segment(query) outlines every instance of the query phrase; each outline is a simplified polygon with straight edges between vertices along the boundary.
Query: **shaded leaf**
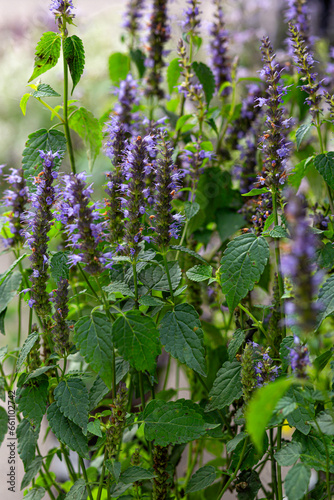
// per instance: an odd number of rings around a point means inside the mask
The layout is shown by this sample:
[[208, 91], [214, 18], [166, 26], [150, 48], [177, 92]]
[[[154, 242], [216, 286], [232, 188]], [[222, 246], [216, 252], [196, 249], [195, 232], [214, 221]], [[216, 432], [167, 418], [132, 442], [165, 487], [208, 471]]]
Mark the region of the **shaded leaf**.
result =
[[36, 98], [47, 97], [60, 97], [60, 94], [55, 91], [50, 85], [41, 83], [37, 86], [37, 90], [33, 92], [32, 96]]
[[22, 276], [20, 272], [14, 272], [7, 276], [1, 284], [0, 287], [0, 312], [4, 311], [9, 303], [15, 296], [20, 285], [22, 280]]
[[211, 278], [213, 269], [212, 267], [208, 265], [204, 265], [200, 264], [193, 267], [189, 269], [186, 273], [187, 276], [190, 280], [198, 282], [205, 281]]
[[207, 104], [209, 104], [214, 94], [216, 85], [214, 76], [210, 68], [206, 65], [204, 63], [196, 61], [192, 63], [192, 67], [197, 77], [203, 88]]
[[69, 278], [69, 264], [68, 260], [69, 252], [63, 252], [61, 251], [56, 253], [51, 257], [50, 264], [51, 276], [57, 284], [61, 277], [68, 280]]
[[230, 361], [233, 361], [239, 349], [243, 343], [246, 335], [244, 331], [240, 329], [237, 329], [234, 333], [232, 338], [228, 345], [228, 356]]
[[320, 311], [318, 315], [318, 328], [323, 320], [328, 316], [334, 312], [334, 274], [327, 279], [327, 280], [321, 288], [319, 292], [319, 297], [317, 302], [319, 307]]
[[106, 466], [108, 470], [112, 475], [117, 485], [121, 472], [121, 463], [114, 460], [111, 460], [107, 459], [106, 462]]
[[74, 35], [65, 38], [63, 50], [64, 50], [64, 55], [70, 71], [72, 78], [73, 86], [71, 94], [73, 94], [74, 89], [78, 83], [83, 73], [85, 61], [85, 55], [83, 43], [81, 39], [78, 36]]
[[125, 484], [131, 484], [136, 481], [140, 481], [152, 479], [157, 476], [156, 475], [154, 471], [155, 470], [151, 470], [145, 469], [141, 467], [136, 466], [132, 466], [125, 470], [120, 476], [120, 481]]
[[86, 492], [85, 483], [84, 479], [80, 478], [73, 485], [70, 490], [66, 495], [64, 500], [84, 500], [86, 497]]
[[27, 338], [24, 343], [21, 349], [17, 362], [16, 367], [16, 371], [18, 372], [34, 345], [39, 336], [40, 335], [36, 332], [32, 332]]
[[42, 466], [43, 458], [41, 457], [36, 457], [29, 465], [25, 474], [22, 480], [20, 489], [22, 490], [23, 489], [29, 485], [32, 480], [36, 475], [38, 473]]
[[334, 152], [329, 152], [325, 154], [319, 154], [315, 156], [314, 160], [314, 164], [319, 173], [321, 174], [328, 185], [334, 190]]
[[109, 58], [108, 64], [109, 70], [109, 75], [111, 80], [114, 84], [118, 84], [120, 81], [125, 80], [130, 70], [130, 59], [128, 55], [118, 52], [114, 52], [116, 53], [111, 54]]
[[208, 264], [206, 260], [200, 255], [194, 251], [185, 247], [178, 245], [171, 245], [170, 248], [178, 251], [184, 253], [186, 253], [192, 256], [197, 259], [206, 264]]
[[7, 432], [8, 422], [8, 418], [7, 411], [1, 405], [0, 408], [0, 444], [2, 443], [5, 437]]
[[40, 425], [36, 426], [31, 425], [27, 419], [23, 419], [18, 425], [16, 431], [18, 442], [18, 452], [26, 470], [30, 462], [34, 459], [35, 455], [35, 448], [39, 437]]
[[230, 453], [235, 450], [239, 443], [245, 439], [247, 435], [245, 432], [240, 432], [231, 440], [227, 442], [226, 447], [227, 452]]
[[43, 374], [39, 379], [35, 379], [33, 383], [29, 384], [25, 384], [21, 387], [17, 389], [16, 396], [16, 403], [20, 412], [22, 412], [23, 416], [29, 420], [33, 425], [38, 426], [41, 422], [46, 410], [48, 391], [48, 378]]
[[100, 423], [98, 419], [89, 422], [87, 426], [87, 431], [97, 436], [101, 437], [103, 436], [102, 434], [101, 427]]
[[[139, 274], [139, 279], [147, 288], [159, 291], [169, 291], [169, 285], [167, 275], [163, 266], [164, 265], [160, 265], [150, 264], [145, 267]], [[168, 262], [168, 266], [172, 287], [174, 291], [177, 288], [181, 280], [182, 276], [181, 270], [177, 261], [172, 261]]]
[[200, 206], [199, 204], [195, 202], [191, 202], [187, 201], [184, 206], [185, 213], [187, 220], [189, 220], [197, 214], [200, 208]]
[[245, 226], [245, 221], [244, 217], [240, 214], [228, 209], [223, 208], [218, 210], [216, 214], [217, 230], [220, 238], [222, 242], [226, 241], [230, 237], [236, 233], [241, 227]]
[[319, 426], [322, 433], [329, 436], [333, 436], [334, 434], [334, 419], [332, 413], [328, 410], [326, 410], [319, 413], [316, 418], [316, 424], [312, 421], [312, 425], [317, 431]]
[[290, 442], [282, 447], [274, 456], [275, 459], [280, 466], [290, 466], [295, 464], [299, 458], [301, 453], [302, 449], [300, 444], [296, 442]]
[[300, 145], [308, 131], [310, 130], [312, 126], [312, 122], [306, 124], [304, 124], [299, 127], [296, 132], [296, 138], [297, 150], [299, 150]]
[[189, 493], [199, 491], [211, 485], [215, 481], [216, 477], [216, 469], [212, 466], [204, 466], [197, 470], [190, 479], [186, 489], [186, 493]]
[[60, 411], [69, 419], [78, 425], [82, 429], [84, 434], [86, 434], [88, 421], [89, 401], [89, 394], [87, 389], [82, 380], [76, 377], [72, 377], [61, 381], [55, 389], [54, 394], [55, 400]]
[[239, 399], [242, 395], [241, 372], [241, 365], [238, 361], [229, 362], [231, 361], [226, 361], [217, 373], [213, 386], [209, 394], [209, 403], [207, 404], [206, 411], [218, 409], [220, 410], [231, 404], [234, 400]]
[[83, 141], [85, 146], [90, 170], [91, 170], [102, 146], [102, 131], [98, 120], [90, 111], [83, 107], [79, 107], [69, 118], [69, 127], [77, 133]]
[[301, 463], [298, 463], [291, 468], [288, 472], [284, 482], [285, 492], [289, 500], [301, 500], [307, 492], [310, 479], [311, 475], [311, 469], [307, 466]]
[[143, 52], [143, 51], [138, 48], [134, 50], [130, 48], [130, 55], [131, 59], [136, 65], [138, 71], [139, 77], [141, 79], [144, 75], [146, 70], [145, 61], [146, 58], [144, 53]]
[[24, 495], [24, 500], [41, 500], [44, 498], [46, 491], [45, 489], [41, 487], [31, 489], [25, 497]]
[[120, 293], [124, 296], [127, 296], [134, 297], [135, 295], [127, 284], [121, 281], [115, 281], [108, 285], [109, 286], [104, 287], [104, 290], [108, 293]]
[[181, 69], [179, 63], [179, 58], [174, 58], [169, 64], [167, 70], [167, 79], [169, 94], [171, 94], [174, 92], [178, 92], [177, 88], [176, 87], [181, 74]]
[[42, 36], [36, 47], [34, 69], [32, 75], [28, 81], [29, 82], [33, 80], [56, 65], [60, 55], [61, 43], [61, 39], [59, 34], [54, 32], [45, 32]]

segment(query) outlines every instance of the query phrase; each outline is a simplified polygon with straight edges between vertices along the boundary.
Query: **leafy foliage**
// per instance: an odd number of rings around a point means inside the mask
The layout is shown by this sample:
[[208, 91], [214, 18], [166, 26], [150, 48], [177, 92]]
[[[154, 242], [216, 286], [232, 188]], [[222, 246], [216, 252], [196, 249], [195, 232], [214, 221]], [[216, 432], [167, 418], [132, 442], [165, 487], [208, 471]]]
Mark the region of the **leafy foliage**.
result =
[[82, 40], [78, 36], [74, 35], [66, 38], [64, 42], [64, 55], [70, 71], [73, 83], [72, 94], [82, 75], [84, 68], [85, 60], [85, 56], [83, 44]]
[[33, 80], [56, 65], [60, 55], [61, 41], [59, 34], [52, 32], [45, 32], [42, 36], [36, 47], [35, 58], [34, 70], [31, 77], [30, 76], [29, 82]]

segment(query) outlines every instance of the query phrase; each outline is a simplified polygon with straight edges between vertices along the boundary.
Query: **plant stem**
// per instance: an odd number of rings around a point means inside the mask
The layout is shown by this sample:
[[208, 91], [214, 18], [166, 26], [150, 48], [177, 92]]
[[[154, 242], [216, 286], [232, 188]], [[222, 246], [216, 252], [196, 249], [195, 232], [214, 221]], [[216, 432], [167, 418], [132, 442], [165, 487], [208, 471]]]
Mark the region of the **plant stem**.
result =
[[92, 492], [91, 491], [88, 478], [87, 473], [83, 459], [80, 457], [79, 456], [79, 461], [81, 466], [84, 478], [86, 483], [86, 487], [88, 491], [88, 493], [90, 500], [93, 500]]
[[103, 465], [102, 467], [101, 474], [100, 478], [98, 491], [97, 495], [96, 500], [101, 500], [101, 498], [103, 487], [103, 482], [105, 474], [105, 462], [107, 458], [107, 448], [105, 448]]
[[[282, 478], [281, 471], [281, 467], [277, 462], [277, 483], [278, 495], [278, 499], [281, 500], [283, 499]], [[280, 425], [277, 430], [277, 452], [281, 449], [282, 429]], [[272, 457], [272, 460], [274, 460], [274, 457]]]
[[168, 358], [168, 362], [167, 364], [165, 377], [164, 381], [163, 388], [162, 390], [166, 390], [170, 370], [171, 362], [171, 356], [169, 353]]
[[172, 284], [170, 276], [170, 274], [168, 266], [168, 262], [166, 257], [166, 253], [164, 251], [163, 256], [164, 264], [167, 276], [169, 287], [170, 292], [172, 301], [174, 302], [174, 297]]
[[143, 378], [143, 374], [140, 370], [138, 373], [139, 377], [139, 385], [140, 395], [142, 407], [142, 411], [144, 411], [145, 407], [145, 402], [144, 387]]
[[[284, 303], [282, 297], [284, 294], [284, 285], [282, 276], [281, 272], [280, 257], [280, 252], [279, 239], [275, 237], [275, 250], [276, 270], [278, 278], [278, 285], [279, 287], [280, 301], [281, 319], [283, 323], [283, 333], [285, 338], [284, 314]], [[274, 222], [275, 226], [278, 226], [278, 221], [277, 198], [277, 192], [276, 187], [272, 193], [272, 202], [273, 206]]]
[[136, 266], [136, 262], [135, 258], [132, 262], [133, 274], [134, 279], [135, 297], [135, 309], [139, 309], [138, 298], [138, 291], [137, 274]]
[[273, 494], [275, 499], [278, 500], [279, 496], [278, 491], [278, 487], [276, 469], [276, 462], [274, 456], [274, 444], [273, 429], [270, 429], [270, 449], [271, 467], [271, 471], [273, 490]]
[[242, 451], [236, 468], [234, 472], [230, 477], [229, 479], [219, 494], [218, 493], [217, 499], [222, 499], [223, 496], [226, 491], [232, 482], [236, 477], [239, 469], [240, 467], [245, 454], [246, 449], [248, 442], [248, 435], [245, 439]]
[[[70, 132], [68, 122], [68, 67], [64, 51], [64, 43], [66, 38], [64, 34], [63, 34], [62, 41], [63, 64], [64, 76], [64, 104], [63, 108], [64, 114], [64, 130], [67, 142], [67, 145], [72, 173], [75, 174], [76, 170], [74, 156], [73, 149]], [[63, 32], [64, 33], [66, 29], [66, 26], [64, 22]]]

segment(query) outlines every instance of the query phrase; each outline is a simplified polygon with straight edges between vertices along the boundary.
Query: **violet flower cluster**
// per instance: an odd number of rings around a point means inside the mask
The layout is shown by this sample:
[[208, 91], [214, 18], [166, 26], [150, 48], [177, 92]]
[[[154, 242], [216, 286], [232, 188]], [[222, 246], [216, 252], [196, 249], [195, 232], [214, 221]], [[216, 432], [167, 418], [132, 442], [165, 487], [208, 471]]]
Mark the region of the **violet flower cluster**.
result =
[[3, 196], [4, 206], [9, 208], [10, 212], [6, 214], [6, 218], [9, 222], [9, 228], [11, 232], [11, 237], [5, 239], [5, 244], [12, 247], [23, 244], [25, 240], [23, 234], [22, 217], [25, 211], [29, 196], [29, 191], [25, 181], [23, 169], [11, 169], [11, 174], [4, 179], [11, 185], [12, 189], [6, 189]]
[[299, 378], [306, 378], [306, 372], [307, 366], [311, 365], [309, 355], [308, 347], [302, 344], [298, 336], [294, 334], [294, 347], [289, 347], [289, 355], [291, 367], [294, 374]]
[[261, 358], [260, 360], [256, 360], [254, 368], [255, 372], [256, 379], [256, 383], [257, 387], [262, 387], [273, 381], [278, 377], [279, 373], [279, 367], [273, 364], [273, 360], [269, 355], [270, 348], [265, 349], [261, 348], [257, 343], [251, 342], [256, 358]]
[[[211, 39], [210, 40], [210, 48], [212, 60], [212, 67], [215, 79], [218, 92], [223, 84], [231, 81], [231, 68], [230, 59], [228, 55], [228, 33], [225, 27], [224, 17], [221, 4], [221, 0], [214, 0], [215, 7], [216, 9], [214, 14], [215, 19], [210, 30]], [[231, 90], [231, 86], [227, 86], [221, 91], [221, 95], [225, 96], [230, 94]]]
[[167, 0], [153, 0], [153, 6], [149, 24], [149, 33], [146, 45], [148, 55], [145, 64], [148, 69], [148, 75], [145, 80], [145, 95], [148, 97], [155, 96], [158, 98], [164, 98], [164, 92], [161, 87], [162, 77], [162, 70], [165, 65], [164, 58], [167, 53], [165, 46], [170, 38], [170, 26], [168, 25]]
[[124, 21], [122, 25], [130, 35], [131, 43], [131, 48], [133, 48], [135, 38], [137, 37], [138, 33], [142, 27], [140, 21], [143, 16], [143, 11], [145, 4], [145, 0], [128, 0], [124, 17]]
[[54, 321], [54, 324], [52, 328], [52, 338], [55, 352], [61, 356], [63, 356], [65, 352], [69, 350], [70, 346], [69, 338], [70, 330], [67, 321], [66, 321], [68, 313], [68, 280], [63, 277], [60, 277], [58, 283], [57, 289], [52, 292], [52, 300], [54, 303], [55, 311], [52, 317]]
[[199, 139], [194, 146], [194, 150], [189, 149], [185, 149], [181, 154], [182, 164], [182, 171], [184, 176], [188, 176], [194, 190], [196, 188], [200, 175], [204, 172], [204, 167], [208, 160], [212, 160], [215, 156], [213, 152], [205, 150], [201, 148], [201, 142]]
[[184, 31], [190, 34], [190, 36], [199, 36], [199, 29], [201, 22], [200, 16], [202, 13], [199, 8], [200, 2], [199, 0], [187, 0], [187, 8], [184, 10], [183, 15], [184, 20], [182, 22], [182, 27]]
[[[129, 137], [137, 132], [138, 113], [133, 112], [133, 107], [139, 104], [138, 84], [131, 74], [128, 74], [125, 80], [121, 80], [119, 88], [115, 89], [115, 94], [117, 97], [117, 103], [115, 104], [114, 111], [118, 121], [118, 125], [122, 124], [127, 135]], [[110, 127], [112, 127], [114, 122], [111, 115], [111, 122]], [[110, 128], [109, 133], [111, 134], [112, 130]]]
[[72, 23], [72, 21], [75, 17], [75, 14], [73, 12], [74, 6], [72, 0], [51, 0], [51, 3], [49, 9], [55, 16], [55, 20], [58, 25], [59, 30], [62, 31], [63, 29], [63, 21], [70, 23]]
[[[307, 4], [307, 0], [286, 0], [287, 4], [287, 9], [285, 13], [285, 20], [287, 23], [291, 23], [296, 26], [297, 29], [305, 41], [306, 45], [311, 49], [310, 26], [310, 14], [309, 9]], [[290, 55], [293, 56], [293, 49], [291, 45], [291, 41], [292, 40], [288, 39], [288, 43]]]
[[196, 105], [198, 110], [199, 120], [203, 120], [203, 117], [206, 109], [204, 99], [204, 93], [202, 84], [193, 81], [194, 74], [192, 72], [191, 67], [191, 63], [187, 54], [184, 42], [181, 38], [178, 43], [177, 51], [179, 58], [179, 65], [181, 69], [181, 75], [183, 76], [183, 80], [178, 87], [179, 92], [183, 94], [185, 98], [188, 98], [193, 101]]
[[266, 122], [268, 128], [264, 133], [260, 140], [260, 145], [264, 155], [263, 175], [258, 177], [259, 185], [275, 186], [276, 188], [285, 183], [286, 175], [286, 162], [290, 152], [290, 143], [287, 142], [286, 135], [289, 128], [291, 119], [284, 119], [285, 108], [282, 107], [283, 97], [288, 90], [280, 84], [281, 70], [276, 62], [274, 53], [268, 37], [262, 39], [261, 51], [264, 65], [262, 73], [267, 83], [267, 98], [261, 97], [257, 98], [257, 105], [261, 107], [265, 105], [267, 117]]

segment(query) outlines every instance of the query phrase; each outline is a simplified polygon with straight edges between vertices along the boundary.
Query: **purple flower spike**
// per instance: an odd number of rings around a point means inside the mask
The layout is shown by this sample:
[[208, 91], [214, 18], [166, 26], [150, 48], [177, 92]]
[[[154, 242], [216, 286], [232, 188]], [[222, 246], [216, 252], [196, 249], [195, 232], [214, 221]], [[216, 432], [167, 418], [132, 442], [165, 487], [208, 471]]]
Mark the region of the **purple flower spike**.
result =
[[[230, 60], [227, 53], [228, 47], [228, 33], [225, 28], [224, 17], [221, 4], [221, 0], [214, 0], [214, 4], [216, 9], [214, 14], [215, 18], [214, 22], [212, 25], [210, 32], [211, 37], [210, 46], [212, 61], [212, 66], [215, 77], [217, 91], [225, 83], [231, 81], [231, 69]], [[229, 94], [232, 88], [229, 85], [222, 90], [221, 95], [225, 96]]]
[[13, 247], [20, 245], [24, 242], [23, 231], [22, 217], [25, 211], [28, 200], [29, 193], [24, 176], [23, 168], [19, 170], [15, 169], [11, 169], [11, 174], [6, 177], [6, 181], [11, 185], [12, 189], [8, 189], [4, 191], [3, 202], [4, 206], [8, 207], [12, 210], [7, 217], [12, 235], [12, 236], [5, 241], [6, 245]]
[[184, 10], [183, 15], [184, 19], [182, 23], [183, 30], [188, 33], [192, 36], [199, 36], [199, 29], [201, 22], [200, 17], [202, 13], [199, 9], [200, 1], [198, 0], [186, 0], [188, 5], [186, 10]]

